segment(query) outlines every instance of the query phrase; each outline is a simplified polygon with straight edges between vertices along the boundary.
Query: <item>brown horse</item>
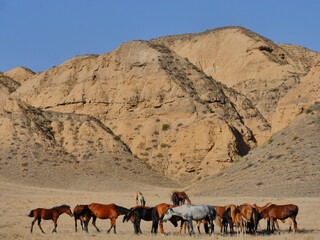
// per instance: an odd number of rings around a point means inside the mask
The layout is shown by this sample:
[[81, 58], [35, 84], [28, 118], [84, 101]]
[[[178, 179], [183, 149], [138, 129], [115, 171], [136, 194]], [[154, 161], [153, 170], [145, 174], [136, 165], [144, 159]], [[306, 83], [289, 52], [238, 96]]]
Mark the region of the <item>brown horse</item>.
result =
[[73, 212], [75, 223], [75, 230], [77, 233], [77, 220], [80, 220], [81, 226], [83, 231], [84, 229], [85, 231], [85, 223], [86, 219], [91, 217], [91, 212], [87, 205], [76, 205]]
[[[172, 208], [177, 206], [164, 203], [162, 203], [157, 205], [156, 205], [153, 210], [152, 217], [153, 225], [152, 223], [152, 228], [154, 233], [157, 233], [158, 226], [159, 226], [159, 230], [161, 234], [165, 234], [163, 227], [163, 220], [162, 222], [163, 217], [168, 209], [168, 208]], [[183, 219], [180, 217], [175, 216], [169, 219], [169, 220], [176, 228], [178, 225], [178, 221], [182, 221], [181, 224], [180, 233], [182, 232], [183, 224]]]
[[257, 230], [259, 220], [259, 213], [257, 209], [251, 205], [247, 203], [242, 204], [242, 205], [237, 207], [245, 219], [247, 223], [247, 226], [250, 232], [252, 232], [255, 234]]
[[[298, 206], [291, 204], [286, 204], [284, 205], [271, 205], [263, 210], [260, 214], [262, 218], [266, 219], [268, 220], [268, 224], [267, 229], [270, 229], [270, 225], [273, 226], [275, 221], [278, 219], [280, 220], [284, 220], [288, 218], [291, 218], [294, 224], [294, 232], [297, 232], [298, 230], [296, 219], [296, 217], [298, 213]], [[272, 227], [271, 229], [272, 233], [274, 230]], [[280, 234], [280, 229], [278, 229], [278, 230]]]
[[40, 223], [41, 223], [41, 219], [48, 220], [53, 220], [54, 224], [54, 228], [52, 232], [58, 232], [56, 231], [57, 225], [57, 221], [60, 215], [64, 213], [65, 213], [72, 217], [73, 215], [69, 205], [61, 205], [61, 206], [50, 208], [52, 209], [39, 208], [32, 210], [31, 211], [28, 216], [34, 218], [31, 224], [31, 232], [32, 234], [34, 222], [35, 223], [38, 219], [38, 225], [43, 234], [44, 232]]
[[[275, 204], [271, 202], [268, 203], [264, 206], [260, 207], [255, 204], [252, 205], [258, 210], [259, 214], [265, 209], [268, 207], [272, 205], [278, 205], [276, 206], [286, 205], [284, 204]], [[289, 229], [288, 230], [290, 233], [291, 229], [292, 221], [290, 217], [288, 220]], [[277, 220], [274, 220], [274, 222], [276, 225], [278, 230], [280, 230], [280, 228]], [[274, 228], [272, 229], [274, 230], [275, 230], [275, 226], [274, 225], [270, 227]], [[280, 220], [284, 223], [285, 223], [285, 220]], [[268, 231], [272, 230], [271, 229], [267, 228]], [[270, 221], [268, 218], [267, 221]], [[270, 224], [269, 222], [268, 227]]]
[[[113, 227], [114, 229], [114, 233], [116, 233], [116, 219], [117, 219], [119, 215], [123, 215], [128, 213], [129, 209], [113, 204], [108, 204], [108, 205], [96, 203], [92, 203], [88, 205], [88, 207], [92, 214], [93, 221], [92, 222], [93, 226], [95, 227], [98, 232], [100, 232], [95, 223], [97, 218], [104, 219], [110, 219], [111, 225], [110, 230], [109, 228], [108, 233], [110, 232]], [[88, 217], [85, 222], [85, 230], [88, 231], [88, 224], [90, 220], [90, 217]]]
[[187, 203], [191, 203], [191, 202], [188, 196], [185, 192], [173, 192], [171, 198], [171, 199], [173, 203], [173, 205], [179, 206], [177, 205], [183, 205], [187, 200]]

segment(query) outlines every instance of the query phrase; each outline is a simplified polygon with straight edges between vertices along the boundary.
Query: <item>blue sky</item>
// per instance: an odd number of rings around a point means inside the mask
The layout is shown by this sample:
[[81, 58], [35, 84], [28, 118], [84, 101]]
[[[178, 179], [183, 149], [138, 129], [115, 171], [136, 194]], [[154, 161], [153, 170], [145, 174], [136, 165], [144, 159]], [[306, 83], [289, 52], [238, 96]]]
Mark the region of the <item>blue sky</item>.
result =
[[320, 52], [320, 0], [208, 0], [80, 0], [0, 0], [0, 71], [4, 72], [19, 66], [24, 66], [36, 72], [43, 71], [60, 64], [70, 58], [79, 55], [92, 53], [99, 54], [110, 52], [124, 42], [135, 40], [147, 40], [158, 37], [176, 34], [194, 33], [225, 26], [242, 26], [268, 38], [277, 43], [288, 43], [305, 47]]

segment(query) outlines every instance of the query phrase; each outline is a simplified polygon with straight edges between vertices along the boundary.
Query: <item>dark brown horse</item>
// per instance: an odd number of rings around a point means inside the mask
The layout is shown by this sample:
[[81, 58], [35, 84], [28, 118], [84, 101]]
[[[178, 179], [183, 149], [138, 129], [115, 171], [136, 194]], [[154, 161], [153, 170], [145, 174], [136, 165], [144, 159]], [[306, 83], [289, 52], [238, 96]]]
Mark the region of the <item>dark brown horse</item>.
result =
[[173, 192], [171, 198], [171, 199], [173, 203], [173, 205], [183, 205], [187, 200], [187, 203], [191, 203], [191, 202], [188, 196], [185, 192]]
[[91, 217], [91, 211], [88, 207], [88, 205], [76, 205], [73, 212], [75, 223], [75, 230], [77, 233], [77, 220], [80, 220], [80, 225], [81, 223], [82, 230], [85, 230], [85, 223], [86, 219]]
[[[152, 207], [138, 206], [134, 206], [136, 207], [131, 208], [127, 214], [126, 213], [123, 219], [123, 222], [130, 220], [133, 222], [134, 230], [135, 233], [138, 234], [142, 234], [141, 227], [140, 229], [141, 220], [148, 221], [152, 221], [152, 213], [154, 208]], [[152, 234], [153, 232], [153, 226], [151, 232]]]
[[[298, 206], [291, 204], [287, 204], [283, 205], [271, 205], [263, 210], [260, 214], [262, 218], [266, 219], [268, 220], [268, 224], [267, 229], [271, 229], [272, 233], [275, 230], [269, 226], [273, 226], [275, 221], [278, 219], [280, 220], [284, 220], [288, 218], [291, 218], [294, 224], [294, 232], [297, 232], [298, 230], [296, 219], [296, 217], [298, 213]], [[280, 234], [280, 230], [278, 228], [278, 230]]]
[[[119, 206], [115, 204], [106, 204], [108, 205], [96, 203], [92, 203], [88, 205], [88, 207], [91, 212], [93, 220], [92, 223], [98, 232], [100, 232], [95, 223], [97, 218], [104, 219], [110, 219], [111, 225], [110, 230], [109, 228], [108, 233], [110, 232], [113, 227], [114, 229], [114, 233], [116, 233], [116, 219], [117, 219], [119, 215], [123, 215], [128, 213], [129, 209]], [[88, 231], [88, 224], [90, 220], [90, 217], [88, 217], [85, 222], [85, 230]]]
[[62, 205], [61, 206], [50, 208], [52, 209], [39, 208], [32, 210], [31, 211], [28, 216], [34, 218], [31, 224], [31, 234], [33, 230], [33, 226], [36, 221], [38, 221], [38, 225], [43, 234], [44, 232], [40, 223], [41, 223], [41, 219], [48, 220], [53, 220], [54, 224], [54, 228], [52, 232], [58, 232], [56, 231], [57, 225], [57, 221], [60, 215], [64, 213], [65, 213], [72, 217], [73, 215], [69, 205]]

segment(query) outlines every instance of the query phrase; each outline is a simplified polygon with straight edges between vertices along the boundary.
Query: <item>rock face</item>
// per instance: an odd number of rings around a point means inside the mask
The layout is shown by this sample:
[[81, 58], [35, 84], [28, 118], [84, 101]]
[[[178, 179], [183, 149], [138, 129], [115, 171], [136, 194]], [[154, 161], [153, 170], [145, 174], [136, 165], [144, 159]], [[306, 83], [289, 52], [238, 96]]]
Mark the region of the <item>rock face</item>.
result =
[[287, 45], [279, 45], [247, 29], [240, 27], [227, 27], [207, 31], [199, 34], [189, 34], [165, 37], [152, 40], [152, 42], [165, 45], [181, 56], [186, 58], [206, 74], [234, 89], [243, 94], [252, 101], [264, 117], [270, 122], [278, 102], [287, 93], [289, 89], [293, 88], [300, 83], [301, 77], [305, 75], [311, 66], [320, 60], [319, 54], [300, 47]]
[[[282, 130], [291, 124], [299, 114], [312, 111], [311, 106], [315, 106], [319, 100], [319, 54], [300, 47], [288, 45], [279, 45], [259, 35], [241, 27], [229, 27], [207, 31], [203, 33], [172, 36], [145, 41], [134, 41], [123, 44], [113, 51], [102, 55], [86, 55], [73, 58], [58, 66], [37, 74], [30, 73], [24, 69], [16, 69], [0, 75], [0, 93], [3, 97], [3, 106], [16, 106], [15, 110], [2, 110], [3, 129], [11, 129], [2, 145], [5, 152], [3, 159], [24, 159], [24, 166], [28, 161], [37, 162], [32, 154], [39, 152], [44, 156], [41, 161], [52, 163], [52, 159], [81, 166], [81, 170], [89, 176], [110, 176], [103, 171], [98, 170], [103, 167], [112, 169], [112, 173], [123, 175], [129, 174], [133, 180], [138, 174], [141, 181], [149, 177], [156, 182], [169, 182], [167, 178], [185, 183], [209, 177], [246, 155], [271, 138], [272, 134]], [[24, 133], [14, 132], [16, 128], [11, 124], [21, 125]], [[17, 123], [11, 119], [16, 115], [21, 119], [30, 119]], [[33, 148], [28, 144], [39, 146], [39, 150], [28, 151]], [[19, 151], [12, 146], [19, 141]], [[35, 140], [34, 133], [43, 140]], [[86, 163], [90, 163], [90, 170], [86, 170]], [[28, 172], [25, 177], [37, 175]], [[16, 153], [15, 157], [11, 155], [12, 151]], [[150, 176], [157, 171], [158, 175]]]
[[111, 53], [99, 56], [82, 56], [68, 61], [60, 66], [39, 74], [24, 84], [13, 95], [38, 108], [54, 111], [86, 114], [96, 117], [113, 130], [129, 147], [133, 153], [156, 169], [168, 175], [180, 178], [191, 178], [204, 176], [216, 171], [221, 167], [227, 165], [238, 156], [246, 154], [252, 146], [269, 134], [270, 127], [266, 121], [254, 107], [252, 103], [242, 95], [209, 77], [187, 60], [176, 54], [164, 46], [142, 41], [135, 41], [124, 44]]
[[[165, 184], [170, 184], [170, 181], [154, 172], [148, 165], [134, 157], [128, 147], [108, 128], [95, 118], [83, 115], [57, 113], [48, 111], [44, 112], [39, 109], [30, 106], [18, 100], [9, 98], [1, 100], [0, 117], [0, 129], [1, 135], [0, 144], [1, 148], [0, 167], [1, 175], [11, 181], [35, 184], [43, 186], [77, 188], [79, 184], [97, 178], [106, 184], [111, 183], [110, 178], [114, 181], [119, 181], [123, 178], [135, 184], [145, 182], [145, 178], [157, 186], [157, 180], [161, 179]], [[108, 188], [105, 186], [94, 186], [95, 190]], [[130, 172], [136, 174], [126, 174]]]

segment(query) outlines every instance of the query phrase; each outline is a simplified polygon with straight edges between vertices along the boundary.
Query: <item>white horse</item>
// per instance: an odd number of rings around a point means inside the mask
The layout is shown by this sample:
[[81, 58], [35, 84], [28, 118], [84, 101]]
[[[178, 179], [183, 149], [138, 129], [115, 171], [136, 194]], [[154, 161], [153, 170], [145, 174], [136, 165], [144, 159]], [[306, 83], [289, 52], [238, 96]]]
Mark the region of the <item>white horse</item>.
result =
[[199, 221], [204, 220], [208, 221], [211, 227], [211, 231], [208, 233], [213, 233], [214, 229], [213, 219], [214, 221], [216, 217], [216, 212], [215, 208], [209, 205], [201, 205], [185, 204], [187, 205], [183, 205], [172, 208], [168, 208], [163, 218], [164, 223], [165, 222], [171, 218], [173, 216], [178, 216], [184, 218], [182, 219], [188, 222], [188, 232], [190, 235], [194, 234], [192, 220]]
[[142, 193], [140, 192], [135, 192], [135, 196], [136, 204], [138, 205], [145, 206], [146, 202]]

